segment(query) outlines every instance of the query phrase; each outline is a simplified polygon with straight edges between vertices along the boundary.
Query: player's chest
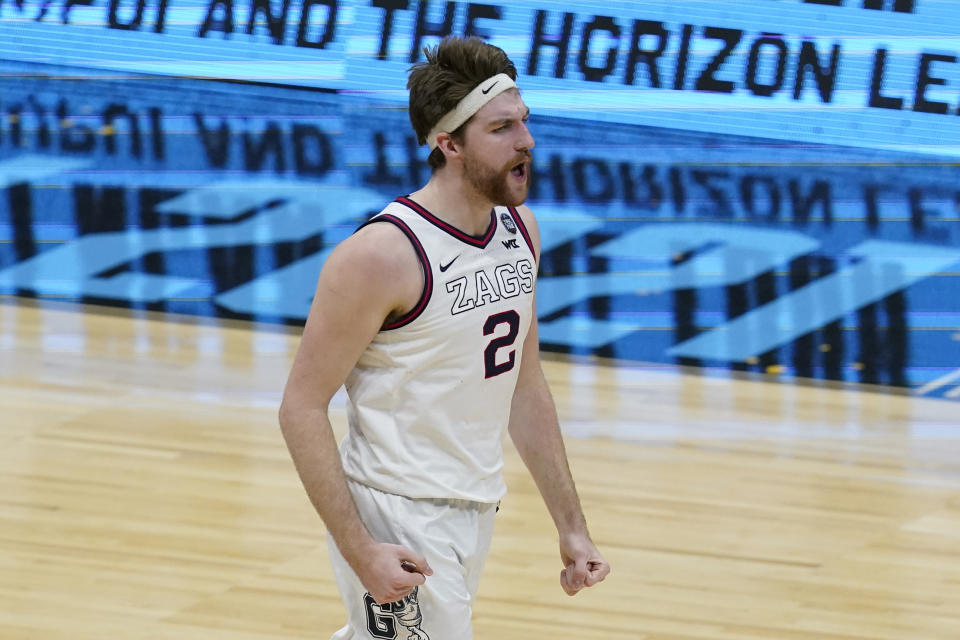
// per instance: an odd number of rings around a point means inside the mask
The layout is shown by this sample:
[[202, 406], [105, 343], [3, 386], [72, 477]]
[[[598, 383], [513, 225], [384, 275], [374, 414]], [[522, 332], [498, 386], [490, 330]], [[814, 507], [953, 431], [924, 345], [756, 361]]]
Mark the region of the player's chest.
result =
[[483, 252], [462, 252], [454, 257], [440, 258], [434, 272], [433, 301], [436, 307], [445, 310], [451, 316], [458, 316], [520, 305], [533, 294], [536, 275], [536, 266], [530, 252], [494, 250]]

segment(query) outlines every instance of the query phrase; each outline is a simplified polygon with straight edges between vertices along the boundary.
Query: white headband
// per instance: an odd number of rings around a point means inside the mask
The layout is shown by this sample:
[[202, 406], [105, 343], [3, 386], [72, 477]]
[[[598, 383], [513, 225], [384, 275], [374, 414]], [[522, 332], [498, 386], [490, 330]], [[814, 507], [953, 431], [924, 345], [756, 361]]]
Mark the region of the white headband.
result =
[[492, 77], [481, 83], [459, 102], [456, 107], [442, 117], [439, 121], [430, 131], [427, 136], [427, 142], [431, 151], [437, 147], [437, 137], [439, 133], [444, 132], [450, 133], [457, 129], [478, 111], [488, 102], [506, 90], [516, 87], [515, 82], [506, 74], [502, 73]]

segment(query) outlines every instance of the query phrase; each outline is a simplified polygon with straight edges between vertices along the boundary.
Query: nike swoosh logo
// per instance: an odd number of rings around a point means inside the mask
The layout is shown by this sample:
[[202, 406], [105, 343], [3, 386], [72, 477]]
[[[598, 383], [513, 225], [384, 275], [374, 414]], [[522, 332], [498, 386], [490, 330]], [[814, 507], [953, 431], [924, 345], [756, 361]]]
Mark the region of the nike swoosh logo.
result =
[[499, 81], [492, 83], [487, 89], [482, 89], [481, 92], [483, 94], [487, 94]]
[[439, 271], [444, 272], [458, 259], [460, 254], [458, 254], [445, 265], [441, 264], [439, 266]]

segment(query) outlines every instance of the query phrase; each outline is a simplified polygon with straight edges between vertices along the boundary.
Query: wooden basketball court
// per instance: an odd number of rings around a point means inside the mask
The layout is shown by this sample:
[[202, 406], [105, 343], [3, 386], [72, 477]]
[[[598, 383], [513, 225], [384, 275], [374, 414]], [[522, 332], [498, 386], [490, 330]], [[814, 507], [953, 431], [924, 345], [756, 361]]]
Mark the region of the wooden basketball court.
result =
[[[614, 568], [605, 584], [569, 599], [557, 584], [560, 566], [552, 524], [512, 446], [507, 444], [508, 487], [475, 613], [476, 638], [520, 640], [947, 640], [960, 637], [960, 404], [908, 396], [673, 373], [662, 369], [548, 361], [546, 366], [566, 432], [570, 459], [595, 540]], [[299, 483], [277, 427], [276, 411], [299, 331], [276, 328], [5, 299], [0, 304], [0, 634], [2, 640], [210, 640], [325, 639], [343, 623], [343, 611], [328, 568], [324, 532]], [[332, 415], [341, 434], [345, 423], [341, 402]]]

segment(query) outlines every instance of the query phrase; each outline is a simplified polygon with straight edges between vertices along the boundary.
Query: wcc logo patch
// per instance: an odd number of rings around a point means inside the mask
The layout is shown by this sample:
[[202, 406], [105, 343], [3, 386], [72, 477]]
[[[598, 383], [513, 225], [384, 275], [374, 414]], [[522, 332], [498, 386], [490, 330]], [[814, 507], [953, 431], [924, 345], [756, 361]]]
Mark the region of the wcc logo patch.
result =
[[366, 613], [368, 631], [375, 638], [385, 640], [430, 640], [429, 636], [421, 629], [422, 614], [418, 600], [418, 591], [419, 587], [415, 587], [411, 594], [396, 602], [378, 605], [369, 593], [364, 594], [364, 606]]
[[517, 234], [517, 228], [511, 216], [508, 212], [503, 212], [500, 217], [502, 223], [507, 230], [508, 231], [513, 234]]

